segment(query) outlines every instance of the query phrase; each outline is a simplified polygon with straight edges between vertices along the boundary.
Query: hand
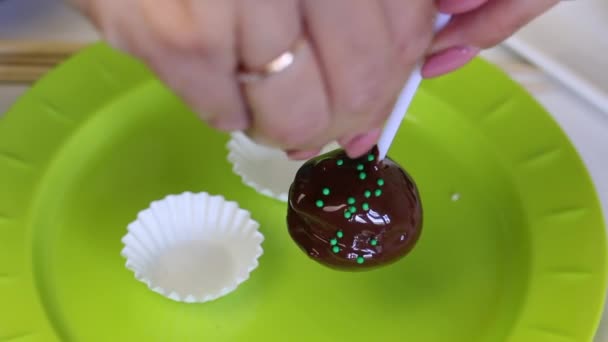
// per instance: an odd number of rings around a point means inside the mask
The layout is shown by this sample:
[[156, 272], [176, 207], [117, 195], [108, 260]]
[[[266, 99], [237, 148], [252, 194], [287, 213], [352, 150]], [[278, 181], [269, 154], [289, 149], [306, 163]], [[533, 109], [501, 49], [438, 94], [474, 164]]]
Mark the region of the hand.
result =
[[[90, 16], [109, 43], [142, 59], [211, 126], [224, 131], [243, 130], [256, 140], [288, 151], [293, 159], [305, 159], [315, 154], [330, 141], [338, 140], [351, 157], [361, 156], [373, 146], [401, 88], [417, 60], [422, 58], [432, 39], [432, 29], [436, 8], [433, 0], [256, 0], [180, 0], [168, 1], [146, 0], [73, 0]], [[257, 70], [290, 48], [301, 38], [303, 43], [295, 52], [295, 60], [287, 69], [257, 82], [240, 84], [236, 76], [240, 67]]]
[[436, 36], [431, 47], [430, 54], [422, 70], [423, 76], [427, 78], [438, 76], [455, 70], [463, 66], [483, 49], [492, 47], [502, 42], [535, 18], [557, 4], [560, 0], [439, 0], [438, 6], [440, 11], [447, 14], [453, 14], [452, 22]]

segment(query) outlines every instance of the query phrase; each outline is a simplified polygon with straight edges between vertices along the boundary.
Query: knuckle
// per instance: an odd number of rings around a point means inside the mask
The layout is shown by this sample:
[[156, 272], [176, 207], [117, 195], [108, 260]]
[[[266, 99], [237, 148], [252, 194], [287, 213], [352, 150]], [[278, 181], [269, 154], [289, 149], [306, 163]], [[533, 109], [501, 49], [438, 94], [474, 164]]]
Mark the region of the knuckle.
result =
[[186, 23], [182, 23], [176, 22], [172, 24], [162, 23], [156, 21], [151, 23], [153, 30], [154, 37], [160, 45], [179, 51], [187, 51], [195, 49], [207, 51], [211, 51], [214, 45], [212, 39], [208, 36], [196, 34], [192, 27]]
[[[221, 31], [200, 28], [201, 24], [196, 17], [191, 14], [175, 10], [176, 14], [172, 15], [164, 16], [156, 10], [148, 9], [146, 13], [146, 22], [153, 40], [158, 44], [166, 49], [178, 52], [189, 52], [196, 53], [203, 57], [215, 57], [227, 50], [229, 42], [222, 35]], [[172, 6], [183, 6], [178, 4]]]

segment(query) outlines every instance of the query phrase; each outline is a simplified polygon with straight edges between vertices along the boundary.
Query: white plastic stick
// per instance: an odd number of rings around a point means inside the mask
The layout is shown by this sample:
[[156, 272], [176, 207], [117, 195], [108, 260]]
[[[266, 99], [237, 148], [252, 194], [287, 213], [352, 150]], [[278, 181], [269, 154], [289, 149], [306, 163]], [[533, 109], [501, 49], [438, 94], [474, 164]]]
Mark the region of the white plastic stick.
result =
[[[415, 94], [422, 80], [421, 71], [421, 67], [419, 64], [413, 71], [406, 83], [397, 100], [394, 108], [385, 124], [383, 131], [378, 141], [379, 161], [384, 159], [401, 124], [405, 116]], [[437, 17], [435, 24], [435, 32], [437, 32], [447, 25], [451, 17], [450, 15], [442, 14], [440, 13]]]

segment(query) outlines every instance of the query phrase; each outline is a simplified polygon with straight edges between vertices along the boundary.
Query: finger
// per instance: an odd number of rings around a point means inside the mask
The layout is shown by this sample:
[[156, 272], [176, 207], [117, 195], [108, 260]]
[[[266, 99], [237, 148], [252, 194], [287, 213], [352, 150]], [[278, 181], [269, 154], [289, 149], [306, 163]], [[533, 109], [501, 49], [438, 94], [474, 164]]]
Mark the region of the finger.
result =
[[425, 62], [421, 70], [421, 73], [424, 78], [433, 78], [456, 70], [462, 67], [472, 60], [480, 51], [479, 48], [468, 46], [464, 46], [462, 47], [455, 47], [444, 50], [429, 57]]
[[[346, 152], [349, 157], [356, 158], [370, 151], [377, 142], [382, 132], [382, 127], [374, 127], [363, 133], [346, 135], [337, 140], [338, 142]], [[395, 104], [391, 103], [381, 110], [388, 114], [393, 109], [394, 105]]]
[[178, 55], [169, 53], [157, 56], [154, 69], [167, 84], [196, 112], [198, 116], [212, 127], [224, 131], [238, 131], [245, 130], [250, 127], [250, 117], [241, 95], [240, 88], [234, 78], [234, 74], [225, 70], [215, 68], [208, 64], [197, 55]]
[[[94, 26], [98, 29], [103, 40], [113, 47], [121, 51], [137, 56], [130, 48], [128, 41], [131, 40], [136, 41], [134, 37], [135, 33], [129, 27], [126, 13], [139, 13], [139, 5], [135, 2], [125, 3], [123, 7], [120, 7], [118, 2], [110, 1], [95, 1], [80, 0], [74, 1], [81, 12], [86, 15]], [[147, 29], [136, 33], [141, 37], [145, 36], [149, 37]], [[141, 17], [137, 17], [136, 23], [143, 24]]]
[[394, 100], [398, 91], [402, 84], [406, 72], [399, 63], [396, 54], [383, 10], [379, 2], [364, 0], [304, 0], [303, 6], [308, 27], [323, 69], [324, 78], [330, 98], [330, 107], [333, 115], [332, 132], [335, 137], [366, 132], [372, 127], [381, 126], [388, 114], [379, 110]]
[[[229, 61], [235, 61], [230, 47], [233, 34], [229, 29], [231, 20], [229, 16], [230, 9], [226, 7], [215, 7], [216, 15], [224, 17], [225, 22], [206, 20], [197, 13], [206, 13], [205, 5], [209, 5], [208, 1], [201, 1], [197, 7], [189, 7], [188, 1], [173, 2], [131, 1], [120, 3], [113, 1], [97, 1], [90, 3], [96, 6], [88, 9], [95, 15], [95, 21], [104, 36], [112, 45], [141, 59], [188, 104], [205, 120], [215, 127], [226, 130], [239, 130], [248, 127], [248, 117], [240, 95], [238, 85], [233, 80], [233, 73]], [[210, 34], [222, 35], [227, 44], [221, 48], [217, 43], [220, 39]], [[201, 47], [210, 47], [205, 50], [214, 52], [201, 54]], [[200, 31], [212, 33], [198, 35]], [[226, 1], [223, 6], [228, 6], [230, 2]], [[204, 25], [210, 25], [207, 30]]]
[[294, 43], [300, 39], [302, 34], [300, 15], [297, 0], [269, 0], [258, 2], [244, 0], [240, 4], [240, 47], [242, 62], [249, 69], [258, 70], [284, 52], [294, 48], [294, 62], [284, 70], [259, 81], [244, 84], [244, 89], [253, 117], [252, 127], [248, 133], [253, 139], [263, 143], [278, 146], [286, 150], [307, 149], [315, 149], [329, 142], [329, 137], [325, 136], [330, 120], [329, 109], [320, 71], [315, 57], [310, 45], [306, 39], [301, 40], [301, 44], [294, 47]]
[[299, 150], [287, 151], [287, 155], [289, 159], [296, 160], [306, 160], [312, 158], [320, 154], [321, 149], [314, 149], [312, 150], [307, 150], [303, 151]]
[[440, 12], [448, 14], [458, 14], [471, 11], [481, 6], [490, 0], [438, 0], [438, 8]]
[[559, 0], [493, 0], [470, 12], [455, 16], [447, 27], [436, 36], [430, 53], [435, 53], [451, 47], [472, 46], [480, 48], [490, 48], [500, 43], [536, 17], [556, 4]]
[[234, 9], [232, 1], [185, 1], [160, 2], [153, 0], [140, 0], [140, 8], [144, 22], [142, 27], [134, 27], [130, 24], [132, 31], [147, 29], [150, 35], [144, 42], [131, 40], [130, 45], [143, 52], [145, 58], [162, 79], [195, 110], [200, 117], [214, 127], [223, 130], [230, 131], [246, 129], [249, 125], [249, 117], [240, 92], [240, 88], [233, 75], [236, 64], [234, 45], [235, 38], [234, 25]]
[[391, 38], [403, 67], [404, 71], [408, 71], [428, 48], [433, 36], [433, 28], [436, 17], [437, 9], [433, 1], [423, 0], [381, 0], [381, 4], [391, 33]]
[[343, 148], [346, 152], [348, 156], [352, 158], [356, 158], [370, 151], [375, 144], [378, 140], [381, 134], [381, 128], [376, 128], [362, 134], [359, 134], [353, 137], [347, 137], [339, 140], [338, 142]]

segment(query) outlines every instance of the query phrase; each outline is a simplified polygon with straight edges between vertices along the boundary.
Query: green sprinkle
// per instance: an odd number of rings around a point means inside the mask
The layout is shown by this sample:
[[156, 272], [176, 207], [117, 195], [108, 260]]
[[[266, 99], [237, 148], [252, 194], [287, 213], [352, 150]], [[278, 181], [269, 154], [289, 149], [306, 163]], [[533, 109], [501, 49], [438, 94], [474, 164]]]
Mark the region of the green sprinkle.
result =
[[359, 175], [359, 177], [361, 180], [365, 180], [367, 176], [365, 172], [361, 172]]
[[321, 200], [317, 200], [315, 203], [317, 207], [322, 208], [324, 206], [324, 202]]
[[371, 195], [371, 191], [369, 190], [365, 190], [364, 192], [364, 196], [367, 198], [369, 198]]
[[353, 197], [349, 197], [347, 200], [347, 203], [351, 205], [355, 203], [356, 201], [357, 200]]
[[377, 180], [377, 184], [380, 186], [383, 186], [384, 184], [384, 180], [381, 178]]
[[350, 211], [349, 212], [348, 210], [344, 212], [344, 216], [346, 219], [350, 219], [352, 215]]
[[345, 162], [341, 159], [338, 159], [336, 163], [338, 166], [342, 166], [344, 163]]
[[378, 244], [378, 240], [374, 238], [370, 240], [370, 245], [375, 246]]
[[344, 235], [342, 231], [341, 230], [336, 233], [336, 234], [338, 238], [342, 238]]
[[364, 169], [364, 165], [362, 164], [358, 164], [357, 166], [357, 170], [362, 171]]
[[367, 158], [369, 162], [370, 161], [373, 161], [375, 158], [373, 154], [369, 154]]
[[358, 264], [363, 264], [365, 260], [364, 257], [360, 256], [356, 258], [356, 260]]
[[357, 210], [355, 206], [351, 206], [349, 209], [350, 212], [354, 214], [354, 212], [355, 214]]
[[333, 245], [332, 250], [334, 253], [337, 253], [341, 250], [340, 249], [338, 246], [334, 246]]
[[330, 240], [330, 245], [334, 246], [337, 245], [337, 239], [333, 238]]
[[376, 189], [374, 193], [376, 197], [378, 197], [382, 194], [382, 190], [380, 189]]
[[330, 189], [328, 188], [323, 188], [322, 191], [323, 195], [327, 195], [326, 196], [330, 194]]
[[368, 203], [364, 203], [362, 204], [362, 208], [364, 211], [368, 211], [369, 209], [369, 205]]

